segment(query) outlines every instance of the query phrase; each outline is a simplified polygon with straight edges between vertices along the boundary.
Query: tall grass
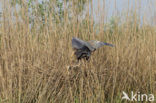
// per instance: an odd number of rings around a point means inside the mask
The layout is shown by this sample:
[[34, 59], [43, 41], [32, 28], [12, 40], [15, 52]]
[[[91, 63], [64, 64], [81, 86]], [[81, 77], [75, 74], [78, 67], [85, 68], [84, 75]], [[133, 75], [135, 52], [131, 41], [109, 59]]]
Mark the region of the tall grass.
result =
[[[0, 28], [0, 102], [17, 103], [33, 103], [37, 102], [44, 103], [69, 103], [73, 102], [78, 103], [114, 103], [127, 102], [121, 100], [123, 90], [129, 93], [132, 91], [156, 95], [156, 42], [155, 27], [143, 24], [140, 26], [137, 20], [137, 15], [135, 12], [127, 11], [125, 15], [127, 21], [119, 23], [117, 18], [114, 18], [111, 24], [102, 23], [94, 25], [94, 19], [89, 16], [89, 10], [83, 20], [77, 18], [77, 16], [73, 16], [72, 19], [68, 19], [68, 12], [64, 11], [65, 15], [64, 22], [58, 25], [56, 22], [50, 21], [52, 17], [45, 18], [45, 25], [40, 28], [38, 27], [44, 23], [39, 20], [35, 20], [33, 28], [30, 27], [29, 22], [28, 7], [25, 5], [21, 9], [20, 13], [14, 9], [11, 8], [11, 3], [6, 1], [4, 4], [3, 11], [2, 20]], [[81, 64], [76, 71], [68, 71], [68, 66], [72, 65], [74, 57], [70, 57], [73, 51], [71, 45], [71, 37], [78, 37], [84, 40], [96, 40], [105, 41], [114, 44], [115, 48], [104, 47], [93, 53], [89, 61], [81, 61]], [[12, 13], [14, 10], [14, 16]]]

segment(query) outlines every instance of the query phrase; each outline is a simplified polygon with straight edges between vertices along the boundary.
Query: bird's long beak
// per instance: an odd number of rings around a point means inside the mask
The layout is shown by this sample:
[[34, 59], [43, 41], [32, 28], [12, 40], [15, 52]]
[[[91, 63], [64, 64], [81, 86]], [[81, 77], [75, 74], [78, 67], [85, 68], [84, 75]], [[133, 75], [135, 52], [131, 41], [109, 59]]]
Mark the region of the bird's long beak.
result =
[[115, 47], [113, 44], [105, 43], [102, 44], [113, 47]]

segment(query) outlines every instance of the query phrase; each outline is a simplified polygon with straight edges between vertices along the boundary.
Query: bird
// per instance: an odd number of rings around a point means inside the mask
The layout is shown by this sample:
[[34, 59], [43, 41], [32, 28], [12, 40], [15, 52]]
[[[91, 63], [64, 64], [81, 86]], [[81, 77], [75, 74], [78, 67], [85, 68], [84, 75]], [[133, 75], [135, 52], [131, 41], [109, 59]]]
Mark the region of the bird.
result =
[[129, 100], [130, 100], [130, 99], [127, 94], [127, 92], [126, 94], [123, 90], [123, 94], [122, 101], [124, 99]]
[[112, 47], [114, 47], [114, 45], [112, 44], [107, 43], [95, 40], [88, 41], [84, 41], [76, 37], [73, 37], [72, 40], [72, 48], [76, 51], [74, 53], [78, 61], [82, 59], [89, 60], [90, 57], [92, 53], [93, 52], [99, 48], [105, 45]]

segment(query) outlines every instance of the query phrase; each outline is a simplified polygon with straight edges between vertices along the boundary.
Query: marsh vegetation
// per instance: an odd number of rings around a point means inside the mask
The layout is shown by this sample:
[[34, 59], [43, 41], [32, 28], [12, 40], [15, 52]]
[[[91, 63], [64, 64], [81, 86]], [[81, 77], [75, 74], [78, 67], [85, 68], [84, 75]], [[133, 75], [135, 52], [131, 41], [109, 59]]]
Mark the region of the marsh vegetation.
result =
[[[136, 11], [137, 9], [133, 11], [128, 10], [121, 15], [115, 15], [106, 22], [107, 15], [102, 14], [98, 14], [101, 18], [99, 23], [94, 21], [94, 16], [92, 12], [92, 4], [90, 0], [87, 1], [83, 0], [78, 1], [74, 0], [61, 1], [57, 0], [48, 0], [44, 2], [38, 2], [34, 0], [5, 0], [2, 2], [3, 6], [0, 25], [0, 102], [13, 103], [34, 103], [38, 102], [43, 103], [115, 103], [127, 102], [121, 100], [122, 95], [122, 91], [129, 93], [132, 91], [143, 93], [151, 93], [156, 95], [156, 27], [152, 25], [147, 25], [143, 20], [141, 23], [139, 16]], [[72, 37], [78, 37], [84, 40], [97, 40], [111, 43], [115, 45], [115, 48], [103, 47], [93, 53], [89, 61], [82, 61], [81, 66], [77, 67], [76, 71], [68, 73], [67, 66], [71, 65], [73, 60], [71, 56], [73, 50], [71, 44]]]

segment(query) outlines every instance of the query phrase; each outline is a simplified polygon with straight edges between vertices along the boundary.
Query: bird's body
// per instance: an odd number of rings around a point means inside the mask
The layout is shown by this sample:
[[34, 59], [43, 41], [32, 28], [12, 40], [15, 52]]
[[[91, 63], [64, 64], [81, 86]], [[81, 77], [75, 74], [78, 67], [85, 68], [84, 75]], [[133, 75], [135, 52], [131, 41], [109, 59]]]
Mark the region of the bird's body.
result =
[[74, 53], [76, 56], [78, 61], [79, 60], [83, 58], [87, 60], [90, 58], [92, 52], [101, 47], [105, 45], [112, 46], [113, 48], [113, 45], [108, 43], [104, 43], [99, 41], [96, 41], [92, 40], [88, 42], [86, 42], [78, 38], [73, 37], [72, 40], [72, 46], [75, 50], [75, 53]]
[[75, 51], [75, 54], [78, 60], [83, 59], [81, 58], [86, 58], [84, 59], [88, 60], [91, 54], [91, 52], [88, 48], [84, 47]]

